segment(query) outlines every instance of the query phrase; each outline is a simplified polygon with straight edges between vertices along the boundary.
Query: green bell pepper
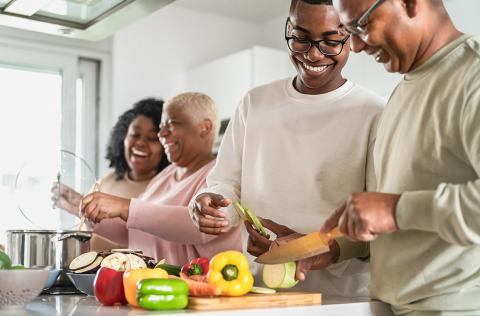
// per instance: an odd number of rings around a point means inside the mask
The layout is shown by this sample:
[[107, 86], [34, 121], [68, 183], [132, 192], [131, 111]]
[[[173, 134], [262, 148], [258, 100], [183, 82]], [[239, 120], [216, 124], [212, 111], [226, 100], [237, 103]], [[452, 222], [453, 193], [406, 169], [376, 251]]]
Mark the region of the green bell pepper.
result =
[[180, 279], [145, 279], [137, 282], [137, 302], [140, 307], [151, 310], [161, 310], [184, 309], [188, 304], [188, 286], [186, 282]]

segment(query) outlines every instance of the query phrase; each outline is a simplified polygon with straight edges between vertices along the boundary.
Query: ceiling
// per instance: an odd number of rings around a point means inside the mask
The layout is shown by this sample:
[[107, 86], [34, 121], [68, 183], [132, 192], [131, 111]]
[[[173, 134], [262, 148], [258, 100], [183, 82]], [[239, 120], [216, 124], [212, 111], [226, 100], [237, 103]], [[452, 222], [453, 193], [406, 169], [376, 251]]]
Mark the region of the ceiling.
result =
[[177, 7], [196, 11], [200, 11], [222, 16], [253, 22], [264, 22], [279, 16], [287, 16], [288, 11], [291, 0], [177, 0], [171, 5]]

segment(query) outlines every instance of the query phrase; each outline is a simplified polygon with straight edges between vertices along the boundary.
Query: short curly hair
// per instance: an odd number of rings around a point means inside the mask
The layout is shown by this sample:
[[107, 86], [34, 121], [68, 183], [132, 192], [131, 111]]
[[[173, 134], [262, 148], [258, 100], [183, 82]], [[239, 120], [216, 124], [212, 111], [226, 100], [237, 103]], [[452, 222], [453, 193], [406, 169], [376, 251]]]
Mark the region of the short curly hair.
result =
[[[133, 108], [120, 115], [117, 122], [111, 131], [110, 137], [107, 148], [107, 153], [105, 158], [110, 161], [109, 167], [114, 168], [114, 172], [117, 180], [122, 179], [130, 169], [126, 160], [124, 150], [124, 140], [127, 134], [129, 126], [134, 119], [141, 115], [151, 119], [157, 133], [159, 130], [159, 126], [161, 119], [164, 101], [159, 99], [151, 98], [143, 99], [134, 104]], [[169, 163], [165, 155], [162, 155], [161, 161], [157, 167], [157, 172], [159, 172], [165, 168]]]

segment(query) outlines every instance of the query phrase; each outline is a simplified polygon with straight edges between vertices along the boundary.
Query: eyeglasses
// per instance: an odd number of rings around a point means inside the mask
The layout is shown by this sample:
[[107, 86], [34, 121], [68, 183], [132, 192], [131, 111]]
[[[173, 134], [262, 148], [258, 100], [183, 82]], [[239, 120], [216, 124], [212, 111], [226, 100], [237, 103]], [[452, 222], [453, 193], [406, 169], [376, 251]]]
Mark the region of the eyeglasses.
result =
[[301, 38], [294, 36], [288, 36], [287, 33], [288, 24], [290, 20], [287, 19], [285, 27], [285, 39], [287, 43], [289, 50], [295, 53], [306, 53], [310, 50], [312, 46], [315, 46], [323, 55], [328, 56], [334, 56], [338, 55], [342, 52], [343, 48], [349, 37], [349, 35], [342, 40], [338, 40], [324, 39], [315, 41], [308, 38]]
[[349, 25], [343, 25], [340, 27], [345, 33], [350, 34], [359, 35], [363, 35], [367, 34], [366, 27], [367, 23], [368, 25], [368, 20], [370, 16], [385, 0], [377, 0], [357, 21]]

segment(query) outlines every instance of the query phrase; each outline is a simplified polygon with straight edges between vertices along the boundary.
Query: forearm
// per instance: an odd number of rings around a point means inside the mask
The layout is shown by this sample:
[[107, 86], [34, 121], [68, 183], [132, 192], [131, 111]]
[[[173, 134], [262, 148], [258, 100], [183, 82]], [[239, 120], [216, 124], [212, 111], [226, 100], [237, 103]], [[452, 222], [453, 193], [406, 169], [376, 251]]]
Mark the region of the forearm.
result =
[[403, 193], [396, 207], [396, 218], [398, 225], [401, 230], [413, 229], [433, 232], [438, 234], [440, 238], [450, 243], [465, 246], [476, 245], [480, 244], [480, 178], [475, 181], [462, 184], [440, 184], [435, 191], [421, 191], [407, 192]]
[[130, 204], [129, 215], [127, 223], [128, 228], [140, 230], [169, 241], [184, 244], [203, 244], [213, 240], [217, 237], [199, 232], [197, 227], [193, 223], [191, 219], [186, 206], [170, 205], [158, 205], [137, 199], [132, 199]]

